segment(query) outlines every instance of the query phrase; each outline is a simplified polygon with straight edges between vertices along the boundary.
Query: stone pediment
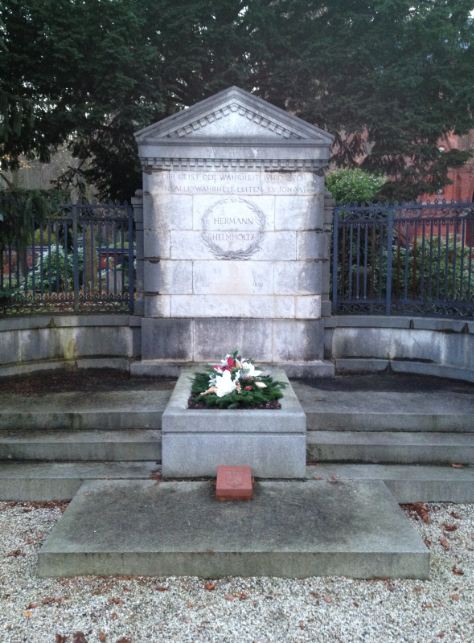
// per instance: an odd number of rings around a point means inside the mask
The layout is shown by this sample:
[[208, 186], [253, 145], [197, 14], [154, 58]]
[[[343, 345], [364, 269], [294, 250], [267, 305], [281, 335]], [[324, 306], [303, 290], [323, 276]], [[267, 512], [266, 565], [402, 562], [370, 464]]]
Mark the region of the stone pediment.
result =
[[189, 108], [138, 131], [135, 135], [139, 144], [158, 143], [189, 140], [191, 142], [221, 140], [249, 140], [272, 143], [312, 143], [317, 145], [330, 146], [334, 137], [323, 130], [304, 121], [237, 87], [232, 87], [195, 104]]

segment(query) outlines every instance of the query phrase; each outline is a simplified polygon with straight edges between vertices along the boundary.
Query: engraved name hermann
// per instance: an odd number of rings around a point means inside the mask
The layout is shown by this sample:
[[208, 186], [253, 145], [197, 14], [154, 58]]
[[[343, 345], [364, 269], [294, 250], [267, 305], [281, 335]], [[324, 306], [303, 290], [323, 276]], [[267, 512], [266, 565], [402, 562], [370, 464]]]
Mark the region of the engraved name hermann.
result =
[[247, 259], [258, 250], [264, 233], [265, 223], [265, 215], [255, 203], [237, 195], [215, 201], [204, 213], [202, 219], [203, 232], [201, 237], [216, 257], [230, 259]]

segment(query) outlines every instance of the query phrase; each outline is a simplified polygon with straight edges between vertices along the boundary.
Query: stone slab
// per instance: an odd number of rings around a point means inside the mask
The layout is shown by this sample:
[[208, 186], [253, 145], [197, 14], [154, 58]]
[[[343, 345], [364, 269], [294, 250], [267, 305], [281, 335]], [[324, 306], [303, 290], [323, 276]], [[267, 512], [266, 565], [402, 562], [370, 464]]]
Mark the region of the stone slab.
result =
[[[454, 468], [450, 466], [421, 465], [321, 463], [306, 467], [306, 478], [319, 480], [344, 479], [356, 481], [381, 481], [385, 483], [399, 503], [426, 502], [474, 503], [474, 467]], [[137, 462], [16, 462], [0, 463], [0, 501], [30, 501], [71, 500], [84, 481], [106, 479], [141, 479], [146, 480], [155, 477], [160, 468], [155, 461]]]
[[257, 477], [286, 478], [304, 477], [306, 457], [306, 418], [303, 410], [284, 371], [277, 369], [268, 369], [274, 379], [287, 383], [280, 409], [237, 409], [229, 410], [187, 409], [193, 375], [198, 368], [183, 369], [162, 417], [162, 455], [163, 475], [167, 477], [190, 477], [214, 475], [218, 465], [250, 465]]
[[57, 461], [146, 461], [151, 459], [160, 460], [161, 456], [161, 434], [160, 430], [126, 429], [109, 431], [101, 430], [51, 430], [45, 429], [41, 431], [19, 429], [14, 431], [0, 431], [0, 460]]
[[421, 376], [381, 373], [376, 374], [340, 376], [330, 379], [314, 379], [302, 381], [293, 381], [293, 387], [306, 413], [308, 430], [377, 431], [389, 430], [393, 431], [464, 432], [474, 432], [474, 386], [467, 384]]
[[106, 391], [88, 392], [70, 392], [26, 395], [12, 394], [0, 394], [0, 429], [44, 430], [65, 429], [84, 430], [99, 429], [103, 430], [142, 429], [161, 429], [161, 417], [170, 395], [170, 390], [155, 390]]
[[474, 464], [474, 433], [411, 432], [343, 431], [313, 431], [308, 433], [307, 451], [308, 461], [363, 462], [407, 464], [449, 464], [453, 463]]
[[113, 575], [179, 576], [186, 575], [214, 578], [230, 576], [277, 576], [281, 577], [344, 576], [359, 578], [400, 577], [426, 579], [429, 575], [429, 553], [415, 529], [404, 516], [390, 492], [382, 482], [339, 483], [335, 484], [322, 481], [256, 483], [254, 500], [243, 503], [221, 503], [214, 500], [213, 482], [130, 481], [101, 481], [84, 484], [39, 552], [38, 572], [40, 576]]
[[16, 462], [0, 463], [0, 501], [36, 501], [71, 500], [85, 481], [103, 479], [149, 479], [157, 474], [159, 468], [155, 461], [131, 462], [110, 462]]
[[320, 463], [307, 467], [307, 477], [319, 480], [348, 480], [356, 482], [365, 481], [383, 481], [396, 498], [399, 503], [436, 502], [474, 503], [474, 467], [453, 468], [449, 466], [385, 464]]
[[394, 372], [413, 374], [419, 374], [433, 376], [443, 378], [456, 379], [474, 383], [474, 373], [471, 369], [452, 366], [448, 364], [436, 364], [413, 361], [414, 362], [393, 360], [390, 365]]

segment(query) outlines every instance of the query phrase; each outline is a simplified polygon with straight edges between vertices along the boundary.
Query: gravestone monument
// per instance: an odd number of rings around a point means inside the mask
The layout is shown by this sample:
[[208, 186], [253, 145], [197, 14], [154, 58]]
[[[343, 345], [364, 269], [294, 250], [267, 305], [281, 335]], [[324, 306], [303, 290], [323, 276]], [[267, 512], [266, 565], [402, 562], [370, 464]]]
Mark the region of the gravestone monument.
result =
[[332, 208], [323, 184], [333, 136], [234, 86], [138, 132], [136, 136], [143, 172], [142, 213], [139, 195], [135, 200], [137, 235], [138, 314], [142, 314], [142, 359], [131, 367], [135, 373], [175, 374], [179, 367], [191, 363], [213, 360], [236, 348], [256, 361], [282, 366], [290, 376], [332, 375], [333, 365], [323, 361], [324, 316], [329, 315], [329, 245]]

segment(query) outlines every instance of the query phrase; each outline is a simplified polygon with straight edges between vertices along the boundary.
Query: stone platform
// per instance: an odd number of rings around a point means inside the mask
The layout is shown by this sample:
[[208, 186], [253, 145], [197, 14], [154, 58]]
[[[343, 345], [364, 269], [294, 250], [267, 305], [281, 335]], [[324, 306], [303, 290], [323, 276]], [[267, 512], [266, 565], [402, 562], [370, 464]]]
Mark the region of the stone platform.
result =
[[280, 409], [189, 409], [188, 404], [194, 372], [204, 369], [196, 367], [192, 369], [183, 369], [162, 417], [162, 472], [165, 477], [189, 477], [214, 476], [218, 465], [250, 465], [255, 476], [267, 478], [304, 478], [306, 465], [306, 416], [284, 371], [275, 367], [267, 370], [275, 380], [286, 383]]
[[272, 481], [256, 483], [253, 501], [220, 503], [214, 499], [214, 482], [162, 482], [139, 480], [129, 481], [96, 481], [83, 485], [39, 553], [39, 576], [112, 575], [139, 575], [164, 576], [196, 575], [201, 577], [250, 576], [306, 577], [340, 575], [357, 578], [427, 578], [429, 574], [429, 553], [418, 534], [405, 517], [383, 482]]

